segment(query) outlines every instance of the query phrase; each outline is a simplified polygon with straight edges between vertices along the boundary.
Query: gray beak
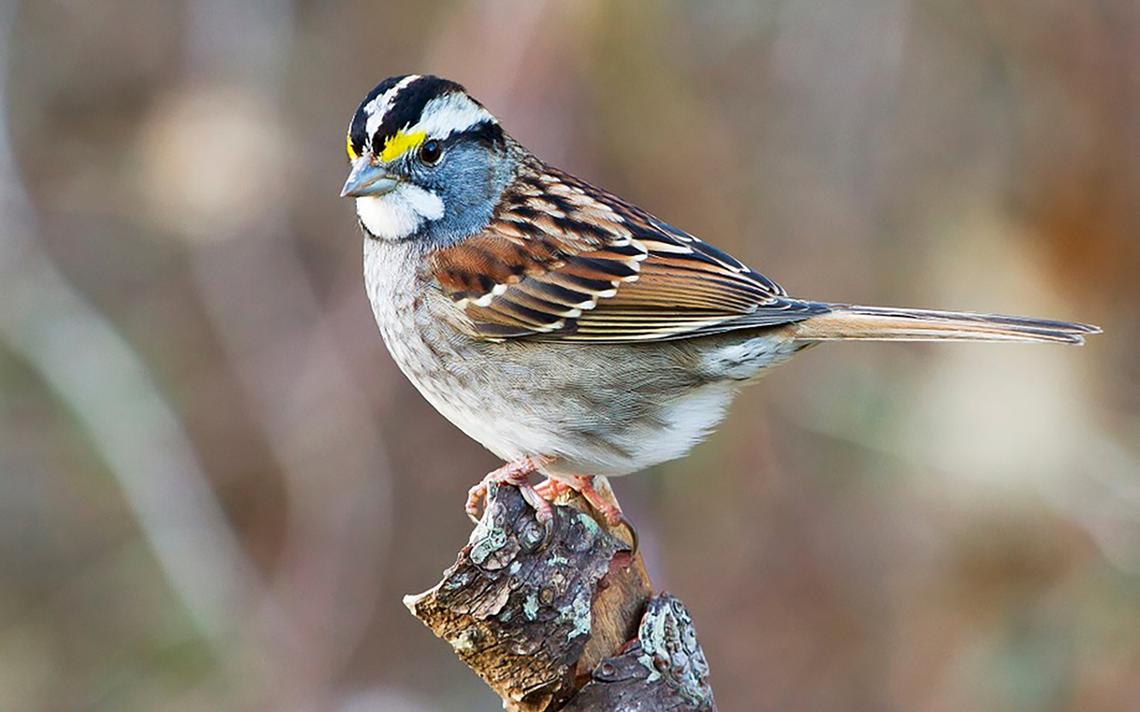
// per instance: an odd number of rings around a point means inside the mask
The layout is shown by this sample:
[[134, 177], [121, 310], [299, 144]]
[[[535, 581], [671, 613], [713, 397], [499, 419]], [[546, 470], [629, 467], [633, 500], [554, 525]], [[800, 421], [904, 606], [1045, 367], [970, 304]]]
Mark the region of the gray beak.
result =
[[387, 193], [394, 189], [398, 183], [398, 178], [386, 172], [384, 168], [372, 163], [369, 156], [362, 156], [353, 163], [351, 171], [341, 191], [341, 197], [354, 197], [379, 196]]

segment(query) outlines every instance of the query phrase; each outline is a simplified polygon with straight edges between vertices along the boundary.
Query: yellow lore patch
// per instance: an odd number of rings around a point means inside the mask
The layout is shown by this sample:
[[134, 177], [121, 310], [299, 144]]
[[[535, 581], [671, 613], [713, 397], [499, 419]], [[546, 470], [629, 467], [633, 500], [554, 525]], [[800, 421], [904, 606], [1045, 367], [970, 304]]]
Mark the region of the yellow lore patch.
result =
[[355, 161], [358, 157], [353, 147], [353, 143], [352, 139], [351, 134], [346, 134], [346, 149], [348, 157], [351, 161]]
[[422, 131], [411, 132], [399, 131], [386, 140], [383, 150], [380, 154], [380, 160], [386, 164], [399, 158], [409, 151], [419, 146], [426, 139], [426, 133]]

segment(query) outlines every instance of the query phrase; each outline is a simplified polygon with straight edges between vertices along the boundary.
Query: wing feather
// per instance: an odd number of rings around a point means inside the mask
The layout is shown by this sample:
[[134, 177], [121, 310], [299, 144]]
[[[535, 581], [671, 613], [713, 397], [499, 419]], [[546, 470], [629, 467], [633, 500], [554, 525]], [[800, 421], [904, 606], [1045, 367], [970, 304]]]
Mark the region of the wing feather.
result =
[[496, 340], [521, 337], [540, 339], [615, 343], [678, 339], [798, 321], [828, 309], [825, 305], [791, 299], [778, 284], [754, 271], [731, 256], [615, 197], [555, 169], [537, 164], [525, 166], [492, 221], [482, 233], [430, 255], [429, 266], [442, 290], [464, 310], [477, 337]]

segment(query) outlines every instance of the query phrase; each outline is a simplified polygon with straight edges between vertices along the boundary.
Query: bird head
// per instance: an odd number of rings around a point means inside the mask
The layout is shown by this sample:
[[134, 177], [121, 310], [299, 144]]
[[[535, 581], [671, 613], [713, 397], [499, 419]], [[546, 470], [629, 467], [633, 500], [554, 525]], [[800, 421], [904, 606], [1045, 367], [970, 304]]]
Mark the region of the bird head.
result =
[[489, 222], [500, 195], [514, 173], [514, 163], [506, 136], [496, 119], [458, 83], [430, 75], [406, 75], [387, 78], [366, 95], [351, 119], [346, 144], [351, 170], [340, 195], [355, 198], [358, 217], [364, 229], [374, 238], [389, 240], [425, 239], [440, 243], [455, 242], [482, 229]]

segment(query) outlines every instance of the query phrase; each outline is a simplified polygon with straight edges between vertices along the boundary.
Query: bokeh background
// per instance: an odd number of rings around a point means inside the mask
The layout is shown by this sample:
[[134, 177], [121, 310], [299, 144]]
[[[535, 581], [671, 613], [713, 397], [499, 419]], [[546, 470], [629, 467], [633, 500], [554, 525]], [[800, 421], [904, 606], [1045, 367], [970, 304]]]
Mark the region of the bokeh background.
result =
[[814, 349], [742, 395], [723, 430], [686, 459], [615, 484], [638, 528], [656, 585], [679, 594], [693, 611], [722, 710], [1140, 710], [1140, 6], [1132, 0], [904, 0], [724, 2], [489, 2], [4, 0], [0, 19], [0, 710], [493, 710], [499, 702], [401, 607], [401, 595], [430, 587], [467, 537], [463, 494], [496, 461], [432, 411], [392, 366], [378, 335], [361, 285], [361, 244], [351, 204], [336, 197], [346, 172], [343, 132], [360, 96], [388, 74], [435, 72], [461, 81], [537, 153], [728, 249], [800, 295], [832, 300], [1000, 311], [1093, 321], [1106, 329], [1086, 347], [845, 345]]

